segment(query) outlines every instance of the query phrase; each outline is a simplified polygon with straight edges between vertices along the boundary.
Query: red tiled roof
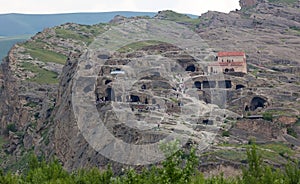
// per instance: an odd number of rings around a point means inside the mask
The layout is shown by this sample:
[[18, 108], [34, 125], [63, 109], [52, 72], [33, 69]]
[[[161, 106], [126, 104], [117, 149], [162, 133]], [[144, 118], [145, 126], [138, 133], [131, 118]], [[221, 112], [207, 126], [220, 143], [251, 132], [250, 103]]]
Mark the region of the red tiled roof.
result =
[[218, 52], [218, 57], [234, 56], [244, 56], [245, 54], [245, 52]]

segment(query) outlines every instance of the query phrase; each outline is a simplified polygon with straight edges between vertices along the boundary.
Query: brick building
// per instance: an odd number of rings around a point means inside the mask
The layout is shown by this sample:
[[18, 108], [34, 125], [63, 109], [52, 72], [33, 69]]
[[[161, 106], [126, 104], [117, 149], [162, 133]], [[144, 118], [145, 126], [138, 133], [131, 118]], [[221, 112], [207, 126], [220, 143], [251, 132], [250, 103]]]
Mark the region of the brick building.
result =
[[209, 74], [226, 73], [231, 73], [235, 72], [242, 73], [247, 73], [247, 67], [246, 60], [246, 56], [244, 52], [219, 52], [217, 57], [218, 61], [216, 62], [210, 63], [208, 66], [208, 72]]

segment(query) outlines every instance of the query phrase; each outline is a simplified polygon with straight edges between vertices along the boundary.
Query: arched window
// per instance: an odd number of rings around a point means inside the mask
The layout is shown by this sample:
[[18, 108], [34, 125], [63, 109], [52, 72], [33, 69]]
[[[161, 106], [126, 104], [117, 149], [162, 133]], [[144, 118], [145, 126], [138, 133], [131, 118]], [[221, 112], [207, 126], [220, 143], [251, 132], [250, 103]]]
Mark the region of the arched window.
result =
[[107, 87], [106, 92], [107, 95], [105, 99], [107, 100], [105, 101], [114, 101], [115, 97], [114, 90], [112, 88], [108, 88]]

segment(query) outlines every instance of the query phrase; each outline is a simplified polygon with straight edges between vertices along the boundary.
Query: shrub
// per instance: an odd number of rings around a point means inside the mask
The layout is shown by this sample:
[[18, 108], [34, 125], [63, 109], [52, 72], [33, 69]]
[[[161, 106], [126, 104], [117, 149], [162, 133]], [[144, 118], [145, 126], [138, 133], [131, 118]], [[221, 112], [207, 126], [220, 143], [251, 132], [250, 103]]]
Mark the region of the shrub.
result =
[[[264, 164], [255, 144], [254, 144], [249, 148], [247, 150], [247, 165], [243, 168], [241, 177], [225, 178], [222, 174], [211, 177], [205, 178], [203, 174], [196, 170], [198, 165], [198, 160], [195, 153], [195, 149], [191, 149], [187, 152], [181, 150], [169, 156], [159, 167], [155, 165], [149, 168], [144, 168], [141, 172], [130, 168], [121, 176], [114, 176], [110, 166], [106, 171], [101, 171], [97, 168], [87, 169], [83, 169], [70, 173], [65, 170], [57, 160], [51, 162], [47, 164], [45, 161], [39, 161], [34, 155], [29, 162], [29, 171], [23, 172], [19, 175], [13, 174], [9, 172], [5, 174], [4, 172], [0, 170], [0, 184], [12, 184], [25, 183], [40, 184], [44, 183], [53, 184], [59, 183], [68, 184], [96, 184], [100, 183], [107, 184], [186, 184], [261, 184], [296, 184], [300, 183], [300, 171], [298, 163], [288, 163], [283, 170], [275, 169], [272, 167]], [[178, 148], [175, 144], [164, 148], [170, 153], [170, 149]]]
[[266, 113], [263, 113], [263, 119], [268, 121], [272, 121], [273, 119], [273, 114], [268, 112], [264, 112]]
[[288, 134], [296, 138], [298, 138], [297, 132], [291, 127], [288, 127], [287, 130], [287, 134]]
[[230, 135], [229, 131], [223, 131], [222, 134], [223, 137], [229, 137]]
[[8, 135], [10, 131], [13, 132], [17, 132], [17, 128], [15, 124], [13, 123], [11, 123], [6, 126], [5, 134]]

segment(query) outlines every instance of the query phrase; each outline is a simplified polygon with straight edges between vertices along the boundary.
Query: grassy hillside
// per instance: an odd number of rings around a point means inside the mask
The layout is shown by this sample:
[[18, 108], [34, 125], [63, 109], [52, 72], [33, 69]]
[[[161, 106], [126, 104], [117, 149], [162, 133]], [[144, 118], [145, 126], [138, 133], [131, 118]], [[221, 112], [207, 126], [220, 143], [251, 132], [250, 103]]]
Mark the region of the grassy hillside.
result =
[[46, 28], [51, 27], [69, 22], [90, 25], [100, 23], [106, 23], [111, 20], [114, 16], [119, 15], [127, 17], [138, 16], [149, 16], [151, 17], [155, 15], [155, 13], [145, 12], [104, 12], [102, 13], [81, 13], [59, 14], [45, 14], [41, 15], [23, 14], [0, 14], [0, 25], [6, 25], [4, 26], [0, 26], [0, 36], [11, 36], [29, 34], [34, 34]]
[[36, 15], [28, 14], [0, 14], [0, 25], [6, 25], [4, 26], [0, 26], [0, 63], [7, 54], [10, 49], [15, 43], [22, 42], [29, 38], [30, 36], [35, 34], [41, 31], [46, 28], [56, 26], [65, 23], [69, 22], [88, 25], [96, 24], [101, 23], [106, 23], [110, 21], [114, 16], [119, 15], [127, 17], [138, 16], [148, 16], [153, 17], [156, 13], [146, 12], [105, 12], [101, 13], [81, 13], [59, 14]]

